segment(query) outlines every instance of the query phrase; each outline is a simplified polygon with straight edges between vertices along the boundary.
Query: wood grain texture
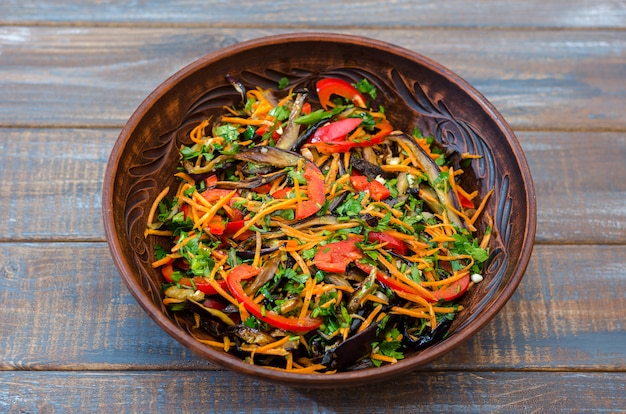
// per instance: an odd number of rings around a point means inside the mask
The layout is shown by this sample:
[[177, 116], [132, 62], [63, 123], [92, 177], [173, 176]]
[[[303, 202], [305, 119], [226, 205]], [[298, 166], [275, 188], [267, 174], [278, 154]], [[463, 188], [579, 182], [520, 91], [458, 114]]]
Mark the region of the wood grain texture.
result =
[[[168, 336], [143, 312], [123, 285], [104, 243], [50, 243], [14, 244], [0, 244], [0, 321], [0, 338], [4, 339], [0, 352], [0, 369], [17, 370], [206, 369], [216, 369], [212, 365], [196, 357]], [[623, 314], [626, 307], [626, 258], [623, 254], [623, 246], [537, 246], [521, 285], [503, 310], [480, 332], [453, 352], [427, 366], [428, 370], [497, 370], [558, 369], [626, 371], [626, 331], [623, 326]]]
[[[0, 222], [0, 240], [29, 241], [64, 240], [104, 241], [101, 208], [102, 179], [110, 151], [119, 133], [117, 129], [87, 129], [0, 129], [0, 151], [3, 155], [3, 161], [0, 165], [0, 178], [4, 184], [0, 188], [0, 209], [7, 212], [7, 219]], [[530, 166], [536, 188], [538, 209], [537, 242], [542, 243], [576, 242], [581, 243], [626, 243], [626, 181], [609, 177], [626, 177], [626, 133], [519, 132], [518, 136]]]
[[248, 1], [230, 2], [215, 0], [205, 2], [166, 0], [143, 2], [132, 2], [117, 0], [96, 3], [98, 7], [76, 0], [57, 0], [35, 1], [5, 0], [0, 6], [0, 22], [24, 22], [35, 23], [42, 22], [73, 24], [77, 22], [92, 23], [118, 23], [180, 25], [190, 24], [215, 26], [266, 25], [293, 27], [362, 26], [380, 27], [387, 26], [408, 28], [429, 26], [472, 27], [476, 28], [493, 27], [530, 27], [585, 28], [589, 27], [622, 28], [626, 26], [626, 8], [620, 0], [600, 0], [592, 2], [581, 0], [564, 0], [547, 2], [538, 0], [515, 2], [503, 0], [482, 0], [469, 2], [461, 0], [437, 2], [402, 0], [390, 2], [381, 2], [372, 0], [320, 1], [313, 3], [304, 0], [280, 1]]
[[255, 381], [229, 373], [200, 371], [164, 372], [142, 372], [92, 372], [84, 373], [16, 372], [0, 372], [0, 383], [6, 384], [4, 392], [0, 392], [0, 411], [11, 413], [36, 412], [44, 413], [65, 412], [95, 412], [106, 406], [112, 412], [162, 413], [167, 412], [303, 413], [370, 413], [383, 411], [387, 413], [438, 413], [587, 412], [623, 412], [626, 405], [626, 373], [500, 372], [415, 372], [400, 380], [373, 386], [366, 386], [343, 390], [325, 390], [293, 389]]
[[101, 204], [102, 182], [107, 161], [118, 132], [113, 130], [73, 129], [6, 129], [0, 131], [0, 151], [3, 155], [0, 167], [0, 178], [3, 184], [0, 188], [0, 208], [7, 213], [6, 219], [0, 221], [0, 240], [80, 240], [105, 240], [101, 214]]
[[[271, 34], [283, 33], [290, 30], [189, 28], [65, 27], [16, 27], [3, 27], [0, 37], [0, 92], [4, 98], [0, 103], [0, 126], [102, 126], [121, 127], [141, 101], [160, 83], [180, 68], [207, 53], [236, 42]], [[391, 42], [428, 56], [461, 75], [489, 99], [515, 129], [548, 130], [626, 130], [626, 80], [626, 38], [621, 31], [483, 30], [456, 29], [374, 30], [354, 29], [341, 32], [363, 35]]]
[[[311, 3], [300, 0], [285, 1], [159, 0], [152, 1], [2, 0], [0, 10], [0, 212], [0, 351], [0, 412], [240, 412], [247, 413], [494, 412], [626, 412], [626, 329], [623, 322], [626, 309], [626, 116], [626, 6], [623, 0], [560, 0], [394, 1], [352, 0]], [[534, 176], [538, 209], [537, 244], [525, 277], [508, 304], [484, 329], [453, 352], [399, 380], [351, 390], [296, 390], [237, 376], [196, 357], [164, 333], [139, 307], [122, 283], [105, 245], [100, 212], [102, 180], [108, 155], [121, 128], [136, 107], [162, 80], [202, 55], [240, 41], [271, 34], [318, 30], [364, 35], [397, 44], [434, 59], [464, 77], [494, 104], [516, 131]]]
[[537, 196], [538, 220], [536, 239], [537, 243], [626, 243], [626, 147], [626, 133], [577, 133], [555, 132], [519, 132], [517, 136], [521, 143], [531, 170]]

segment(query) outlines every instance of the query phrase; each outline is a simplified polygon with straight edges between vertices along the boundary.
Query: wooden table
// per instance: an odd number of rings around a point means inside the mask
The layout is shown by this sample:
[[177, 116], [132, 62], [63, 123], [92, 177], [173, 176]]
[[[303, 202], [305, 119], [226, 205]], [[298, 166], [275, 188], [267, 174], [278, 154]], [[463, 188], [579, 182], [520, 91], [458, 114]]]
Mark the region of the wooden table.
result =
[[[1, 1], [0, 6], [0, 181], [0, 352], [0, 412], [342, 412], [626, 412], [626, 5], [623, 0], [435, 1], [337, 1], [315, 6], [308, 1], [168, 1], [134, 2], [111, 0], [91, 6], [80, 0]], [[491, 100], [513, 127], [527, 156], [534, 177], [538, 206], [537, 244], [523, 282], [501, 313], [476, 336], [449, 355], [395, 381], [349, 390], [308, 390], [287, 388], [247, 378], [219, 369], [195, 356], [164, 333], [139, 307], [122, 283], [107, 249], [101, 217], [101, 188], [107, 157], [122, 126], [139, 103], [164, 79], [201, 55], [236, 42], [269, 34], [315, 30], [358, 34], [392, 42], [429, 56], [461, 75]]]

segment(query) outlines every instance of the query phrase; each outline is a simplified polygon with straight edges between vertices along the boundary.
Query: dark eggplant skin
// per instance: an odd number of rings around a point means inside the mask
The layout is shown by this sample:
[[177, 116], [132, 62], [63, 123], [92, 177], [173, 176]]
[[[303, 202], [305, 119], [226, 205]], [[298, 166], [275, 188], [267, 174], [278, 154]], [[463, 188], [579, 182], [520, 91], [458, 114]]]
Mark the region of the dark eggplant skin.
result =
[[405, 321], [404, 327], [403, 338], [402, 342], [407, 349], [414, 350], [422, 350], [440, 341], [444, 338], [453, 322], [453, 319], [446, 319], [438, 324], [435, 329], [421, 335], [414, 340], [408, 332], [408, 325]]
[[237, 79], [231, 75], [226, 73], [225, 78], [241, 96], [242, 100], [242, 102], [245, 102], [245, 98], [247, 91], [244, 85]]
[[321, 363], [327, 366], [329, 369], [342, 371], [347, 369], [355, 364], [360, 360], [369, 355], [371, 351], [371, 344], [376, 341], [377, 336], [378, 324], [374, 323], [362, 331], [342, 342], [338, 345], [325, 353]]
[[385, 172], [380, 166], [371, 163], [363, 158], [351, 156], [350, 161], [351, 166], [356, 169], [364, 175], [371, 179], [375, 179], [376, 177], [380, 176], [386, 179], [393, 178], [396, 174]]
[[204, 330], [213, 335], [222, 336], [228, 334], [231, 330], [235, 323], [227, 313], [214, 309], [208, 308], [195, 301], [189, 299], [185, 301], [185, 307], [192, 312], [197, 313], [200, 317], [200, 325]]

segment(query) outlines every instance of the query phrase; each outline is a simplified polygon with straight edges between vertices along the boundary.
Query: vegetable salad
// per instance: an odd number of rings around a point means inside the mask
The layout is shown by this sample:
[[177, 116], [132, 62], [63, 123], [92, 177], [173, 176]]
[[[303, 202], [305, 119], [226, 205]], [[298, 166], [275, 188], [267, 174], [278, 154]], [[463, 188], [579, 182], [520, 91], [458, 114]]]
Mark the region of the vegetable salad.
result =
[[[163, 277], [163, 302], [198, 341], [240, 357], [247, 362], [301, 373], [329, 373], [398, 362], [407, 352], [426, 347], [444, 338], [454, 316], [464, 308], [455, 302], [480, 280], [489, 252], [490, 226], [478, 240], [475, 225], [490, 195], [478, 201], [476, 192], [467, 192], [459, 183], [463, 168], [453, 166], [444, 149], [417, 129], [408, 133], [396, 130], [377, 101], [376, 90], [366, 78], [355, 84], [339, 78], [320, 78], [310, 90], [292, 90], [284, 78], [274, 89], [246, 89], [238, 80], [227, 77], [242, 97], [242, 104], [224, 108], [223, 116], [202, 121], [191, 131], [188, 144], [179, 148], [180, 166], [175, 172], [178, 188], [165, 188], [154, 201], [147, 223], [146, 237], [154, 237], [154, 266]], [[471, 154], [460, 154], [461, 160], [476, 158]]]

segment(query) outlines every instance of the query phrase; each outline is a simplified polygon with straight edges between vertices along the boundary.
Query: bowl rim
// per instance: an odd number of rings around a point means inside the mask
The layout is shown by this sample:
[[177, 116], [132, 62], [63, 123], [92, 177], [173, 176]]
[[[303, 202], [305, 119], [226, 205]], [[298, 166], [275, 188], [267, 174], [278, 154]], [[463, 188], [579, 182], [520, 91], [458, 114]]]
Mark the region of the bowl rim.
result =
[[[193, 61], [171, 75], [151, 92], [134, 111], [122, 129], [111, 151], [104, 177], [102, 195], [102, 214], [107, 244], [119, 274], [131, 294], [148, 315], [173, 338], [197, 355], [227, 369], [239, 373], [285, 385], [312, 388], [323, 388], [349, 386], [381, 381], [395, 375], [409, 372], [446, 354], [476, 334], [500, 311], [516, 290], [524, 275], [534, 247], [536, 227], [536, 197], [529, 166], [520, 144], [511, 128], [496, 108], [476, 89], [459, 75], [435, 61], [419, 53], [388, 42], [357, 35], [325, 32], [295, 32], [260, 37], [240, 42], [211, 52]], [[519, 262], [508, 283], [497, 298], [473, 320], [471, 329], [463, 329], [447, 339], [420, 352], [417, 356], [399, 361], [394, 364], [364, 370], [336, 373], [329, 375], [292, 373], [249, 364], [240, 359], [201, 344], [183, 331], [153, 303], [143, 289], [135, 283], [133, 267], [122, 253], [113, 213], [114, 185], [120, 159], [127, 144], [127, 138], [136, 128], [151, 107], [151, 103], [163, 96], [172, 84], [176, 84], [196, 70], [220, 59], [245, 52], [256, 47], [289, 42], [308, 42], [312, 41], [337, 42], [368, 47], [403, 56], [410, 60], [419, 62], [463, 89], [493, 121], [507, 138], [511, 150], [516, 157], [526, 193], [526, 218], [521, 249], [518, 255]]]

